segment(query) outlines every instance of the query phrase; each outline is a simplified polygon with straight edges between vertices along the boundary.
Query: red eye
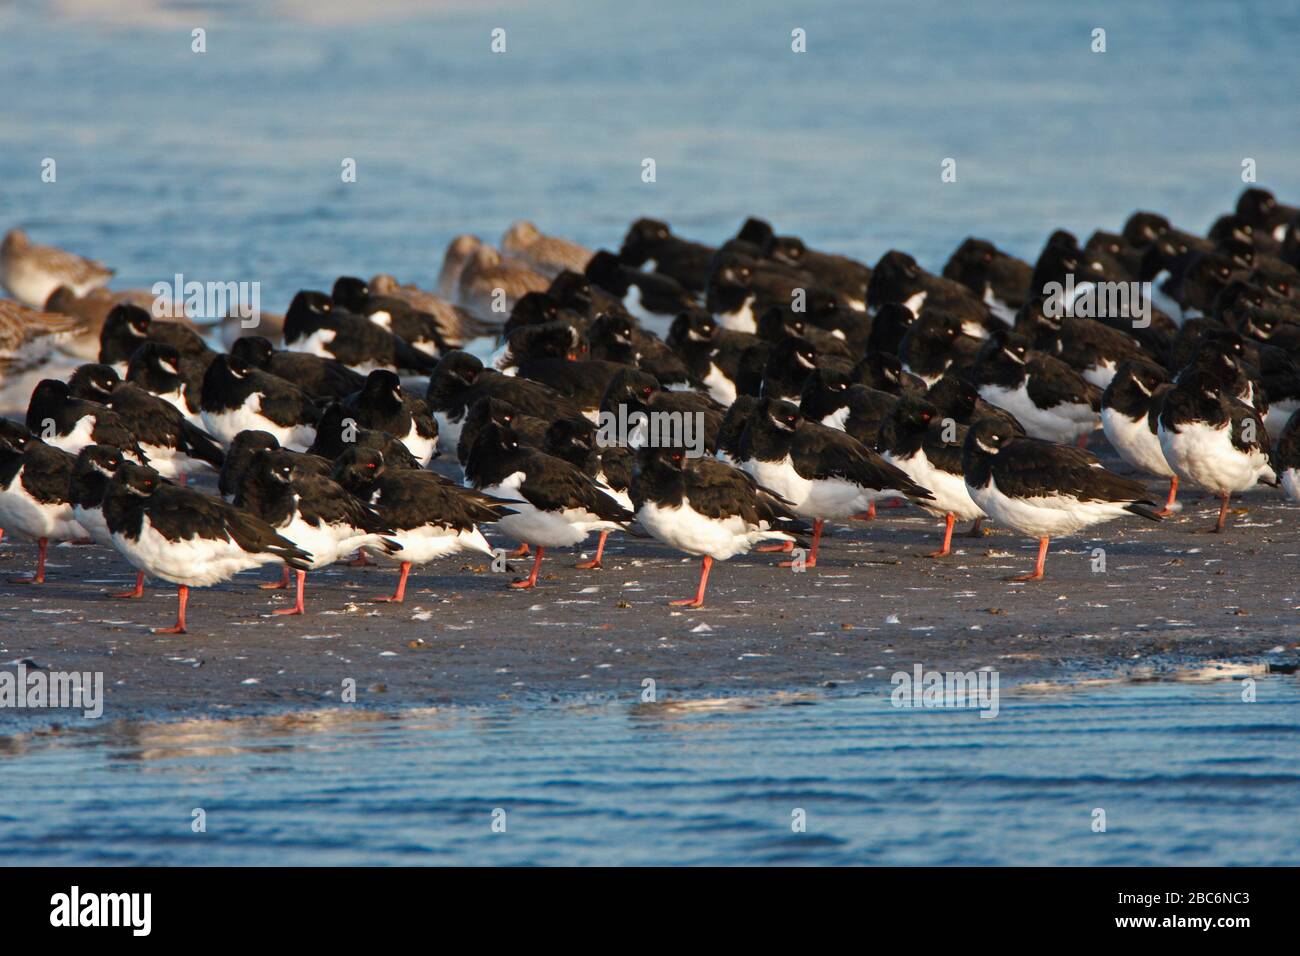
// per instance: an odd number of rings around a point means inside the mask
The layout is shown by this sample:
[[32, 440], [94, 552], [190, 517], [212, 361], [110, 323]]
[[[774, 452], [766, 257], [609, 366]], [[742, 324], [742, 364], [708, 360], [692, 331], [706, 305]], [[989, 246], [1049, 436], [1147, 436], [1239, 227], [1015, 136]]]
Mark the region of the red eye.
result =
[[373, 469], [377, 466], [373, 463], [369, 463], [366, 465], [367, 469]]
[[650, 395], [652, 392], [652, 388], [648, 386], [643, 388], [643, 393], [646, 395]]

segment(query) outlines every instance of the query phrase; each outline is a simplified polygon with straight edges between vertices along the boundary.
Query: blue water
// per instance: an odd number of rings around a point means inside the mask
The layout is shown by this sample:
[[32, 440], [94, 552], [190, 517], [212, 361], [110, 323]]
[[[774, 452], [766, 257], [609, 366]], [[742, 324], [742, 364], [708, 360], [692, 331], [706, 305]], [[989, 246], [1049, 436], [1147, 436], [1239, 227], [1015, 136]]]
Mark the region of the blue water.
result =
[[[823, 3], [806, 10], [778, 0], [731, 3], [436, 3], [425, 13], [378, 14], [387, 4], [319, 2], [312, 20], [293, 19], [279, 4], [229, 3], [212, 17], [186, 4], [158, 4], [163, 14], [133, 18], [134, 0], [99, 5], [119, 22], [55, 17], [45, 3], [0, 6], [0, 229], [13, 225], [116, 266], [118, 287], [142, 287], [181, 271], [188, 279], [261, 282], [263, 307], [281, 310], [297, 289], [379, 271], [431, 285], [448, 239], [466, 230], [494, 240], [520, 216], [593, 246], [617, 246], [629, 221], [644, 213], [668, 219], [680, 233], [716, 243], [755, 213], [817, 246], [872, 260], [896, 246], [936, 269], [964, 236], [977, 234], [1031, 259], [1051, 229], [1117, 229], [1135, 207], [1159, 209], [1185, 228], [1202, 229], [1236, 200], [1243, 157], [1255, 159], [1261, 184], [1300, 202], [1299, 8], [1261, 2], [1100, 3]], [[0, 858], [6, 862], [389, 863], [1300, 863], [1296, 683], [1279, 678], [1262, 683], [1259, 704], [1242, 705], [1235, 684], [1142, 686], [1061, 698], [1004, 700], [1002, 717], [894, 711], [879, 697], [693, 714], [620, 705], [471, 710], [374, 720], [115, 726], [93, 734], [9, 741], [0, 747]], [[207, 54], [189, 52], [192, 27], [207, 28]], [[493, 27], [507, 29], [507, 53], [488, 51]], [[807, 30], [808, 53], [790, 53], [792, 28]], [[190, 833], [192, 808], [207, 810], [207, 834]], [[940, 183], [940, 161], [957, 159], [957, 183]], [[1094, 27], [1107, 29], [1107, 53], [1089, 52]], [[793, 808], [807, 810], [808, 833], [790, 832]], [[343, 158], [357, 160], [358, 182], [340, 182]], [[40, 182], [43, 158], [57, 160], [57, 183]], [[494, 807], [507, 810], [506, 833], [489, 831]], [[640, 181], [643, 158], [656, 159], [657, 182]], [[1090, 830], [1095, 807], [1107, 810], [1108, 832]]]
[[[626, 704], [433, 711], [397, 716], [110, 726], [90, 734], [16, 740], [0, 748], [0, 862], [11, 864], [1024, 864], [1083, 865], [1300, 864], [1300, 687], [1294, 677], [1259, 679], [1256, 703], [1243, 703], [1239, 683], [1136, 685], [1054, 697], [1002, 698], [999, 716], [983, 720], [972, 711], [895, 710], [885, 694], [819, 701], [759, 700], [721, 710]], [[206, 813], [206, 833], [191, 830], [196, 807]], [[792, 813], [804, 810], [806, 831], [793, 832]], [[1105, 833], [1092, 830], [1096, 809], [1105, 810]], [[491, 829], [495, 810], [504, 811], [504, 833]]]

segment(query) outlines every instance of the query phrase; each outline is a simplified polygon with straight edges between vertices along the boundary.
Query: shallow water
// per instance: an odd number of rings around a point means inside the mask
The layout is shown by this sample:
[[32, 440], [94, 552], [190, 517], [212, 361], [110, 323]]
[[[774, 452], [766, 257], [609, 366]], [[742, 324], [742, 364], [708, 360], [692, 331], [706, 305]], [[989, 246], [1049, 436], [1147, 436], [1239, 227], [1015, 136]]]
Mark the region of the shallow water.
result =
[[[1300, 863], [1300, 687], [1294, 677], [1258, 678], [1255, 703], [1242, 702], [1240, 682], [1132, 684], [1054, 696], [1003, 696], [998, 717], [982, 720], [975, 711], [895, 710], [885, 694], [831, 699], [785, 697], [700, 704], [549, 706], [418, 712], [396, 717], [331, 714], [301, 719], [110, 726], [92, 733], [12, 740], [0, 752], [0, 862], [55, 864], [942, 864], [1255, 865]], [[206, 833], [192, 833], [193, 809], [206, 812]], [[1106, 832], [1092, 831], [1097, 808], [1106, 811]], [[791, 830], [796, 808], [806, 815], [806, 832]], [[492, 830], [493, 810], [504, 810], [505, 832]]]

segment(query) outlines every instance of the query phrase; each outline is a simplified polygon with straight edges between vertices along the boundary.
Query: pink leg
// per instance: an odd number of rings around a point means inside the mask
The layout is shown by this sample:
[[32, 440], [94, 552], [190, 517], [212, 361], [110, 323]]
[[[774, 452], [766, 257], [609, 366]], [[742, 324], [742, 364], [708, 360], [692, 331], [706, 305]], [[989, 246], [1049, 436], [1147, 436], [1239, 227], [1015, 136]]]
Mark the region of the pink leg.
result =
[[1044, 576], [1044, 565], [1049, 543], [1049, 537], [1041, 537], [1039, 544], [1039, 550], [1035, 569], [1033, 573], [1015, 577], [1008, 580], [1019, 581], [1041, 580]]
[[145, 576], [144, 571], [138, 571], [136, 582], [134, 589], [130, 591], [119, 592], [110, 594], [110, 598], [117, 599], [138, 599], [143, 597], [143, 592]]
[[43, 584], [45, 580], [45, 570], [48, 545], [48, 538], [41, 537], [38, 541], [38, 565], [36, 573], [30, 576], [11, 578], [9, 582], [19, 584]]
[[396, 603], [402, 603], [404, 600], [404, 593], [411, 566], [411, 562], [402, 562], [400, 568], [399, 582], [393, 595], [374, 599], [379, 602]]
[[169, 628], [156, 628], [152, 633], [161, 634], [186, 634], [186, 612], [188, 600], [189, 588], [182, 584], [178, 588], [178, 614], [177, 623]]
[[576, 569], [602, 569], [602, 560], [604, 547], [609, 534], [609, 531], [602, 531], [599, 538], [597, 551], [594, 559], [584, 562], [580, 562], [575, 565]]
[[274, 615], [301, 615], [305, 614], [304, 598], [306, 573], [301, 570], [297, 570], [296, 604], [291, 608], [279, 609], [273, 612]]
[[670, 601], [670, 606], [693, 607], [697, 608], [702, 606], [706, 589], [707, 582], [713, 559], [707, 555], [702, 558], [701, 574], [695, 598]]
[[[814, 531], [810, 554], [805, 562], [804, 566], [809, 568], [816, 567], [819, 545], [824, 523], [822, 519], [814, 519]], [[794, 565], [794, 561], [780, 562], [780, 567], [790, 567]]]
[[945, 529], [942, 547], [938, 550], [930, 553], [926, 556], [934, 558], [944, 557], [950, 554], [951, 548], [951, 542], [955, 520], [955, 515], [952, 513], [948, 513], [945, 518]]
[[539, 546], [535, 550], [535, 556], [533, 565], [529, 577], [525, 579], [519, 579], [511, 582], [510, 587], [517, 589], [527, 589], [535, 587], [541, 562], [543, 557], [544, 548]]
[[280, 581], [264, 583], [258, 585], [259, 589], [268, 590], [275, 590], [288, 588], [290, 581], [290, 568], [287, 564], [282, 567], [282, 575]]

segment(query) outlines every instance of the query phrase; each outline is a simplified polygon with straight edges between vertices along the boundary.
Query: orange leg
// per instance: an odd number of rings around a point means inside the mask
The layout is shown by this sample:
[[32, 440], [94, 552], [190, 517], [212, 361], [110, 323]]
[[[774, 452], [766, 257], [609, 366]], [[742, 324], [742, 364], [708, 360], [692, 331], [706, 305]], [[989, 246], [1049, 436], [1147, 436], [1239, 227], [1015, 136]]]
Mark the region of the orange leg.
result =
[[[820, 519], [814, 519], [814, 531], [810, 554], [804, 564], [804, 567], [811, 568], [816, 566], [820, 540], [822, 533], [824, 522]], [[793, 560], [779, 563], [781, 567], [792, 567], [794, 564]]]
[[[306, 573], [301, 570], [297, 570], [296, 604], [291, 608], [279, 609], [273, 612], [274, 615], [300, 615], [305, 614], [304, 598]], [[286, 576], [289, 567], [286, 564]]]
[[1221, 505], [1216, 525], [1213, 529], [1214, 533], [1219, 533], [1224, 530], [1226, 523], [1226, 519], [1230, 501], [1230, 493], [1224, 493], [1220, 494], [1221, 500]]
[[515, 550], [507, 555], [508, 558], [521, 558], [527, 556], [530, 551], [530, 546], [526, 543], [521, 543]]
[[534, 562], [529, 576], [525, 579], [518, 579], [511, 582], [510, 587], [517, 589], [527, 589], [535, 587], [539, 569], [543, 557], [544, 547], [538, 546], [535, 551]]
[[402, 603], [404, 600], [405, 589], [411, 567], [411, 562], [402, 562], [400, 568], [399, 582], [393, 595], [375, 599], [380, 602], [397, 603]]
[[186, 613], [189, 591], [189, 587], [181, 584], [178, 588], [178, 614], [177, 623], [169, 628], [157, 628], [152, 631], [156, 634], [186, 634]]
[[1030, 574], [1010, 578], [1007, 580], [1020, 581], [1041, 580], [1044, 576], [1044, 565], [1049, 543], [1049, 537], [1046, 536], [1039, 539], [1039, 548], [1037, 560], [1034, 572]]
[[48, 546], [48, 538], [41, 537], [38, 541], [38, 565], [36, 573], [30, 576], [11, 578], [9, 582], [17, 584], [43, 584], [45, 580], [45, 569]]
[[981, 526], [984, 518], [976, 518], [968, 532], [964, 533], [963, 537], [982, 538], [985, 534]]
[[794, 546], [794, 541], [786, 541], [775, 544], [764, 545], [758, 546], [755, 550], [759, 553], [782, 553], [792, 551]]
[[367, 557], [364, 547], [357, 550], [357, 557], [353, 560], [347, 563], [349, 567], [359, 567], [372, 566], [376, 563], [371, 561]]
[[110, 594], [109, 597], [115, 599], [138, 599], [143, 597], [143, 592], [145, 576], [144, 571], [138, 571], [135, 588], [130, 591], [119, 592]]
[[945, 518], [945, 530], [943, 542], [941, 549], [930, 553], [926, 556], [934, 558], [944, 557], [950, 554], [951, 548], [951, 542], [955, 520], [955, 515], [952, 513], [948, 513]]
[[579, 562], [574, 566], [578, 569], [590, 570], [593, 569], [601, 569], [603, 552], [609, 531], [602, 531], [599, 538], [597, 551], [594, 559], [584, 562]]
[[1170, 487], [1167, 502], [1164, 508], [1157, 512], [1157, 514], [1164, 515], [1169, 515], [1173, 514], [1173, 508], [1176, 498], [1179, 480], [1178, 476], [1174, 475], [1170, 480]]
[[1076, 443], [1077, 447], [1081, 449], [1086, 448], [1089, 440], [1089, 432], [1079, 436]]
[[702, 606], [707, 585], [707, 581], [713, 560], [711, 556], [705, 555], [702, 560], [702, 569], [697, 592], [694, 598], [670, 601], [670, 606], [677, 606], [698, 608]]
[[283, 566], [281, 579], [277, 582], [262, 583], [257, 587], [264, 590], [275, 590], [288, 588], [290, 581], [290, 569], [287, 564]]

